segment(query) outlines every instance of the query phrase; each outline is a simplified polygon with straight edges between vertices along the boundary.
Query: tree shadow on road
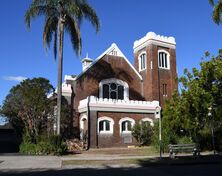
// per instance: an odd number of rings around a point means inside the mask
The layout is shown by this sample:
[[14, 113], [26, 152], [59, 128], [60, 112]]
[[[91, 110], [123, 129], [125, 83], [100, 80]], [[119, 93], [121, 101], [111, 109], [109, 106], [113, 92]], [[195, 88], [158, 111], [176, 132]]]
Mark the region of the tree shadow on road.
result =
[[161, 166], [168, 165], [172, 166], [181, 165], [198, 165], [213, 164], [222, 163], [222, 156], [218, 155], [197, 156], [192, 156], [192, 155], [190, 156], [177, 156], [174, 158], [173, 159], [169, 157], [164, 157], [160, 159], [161, 158], [151, 158], [138, 160], [138, 164], [141, 166], [145, 167], [152, 166]]

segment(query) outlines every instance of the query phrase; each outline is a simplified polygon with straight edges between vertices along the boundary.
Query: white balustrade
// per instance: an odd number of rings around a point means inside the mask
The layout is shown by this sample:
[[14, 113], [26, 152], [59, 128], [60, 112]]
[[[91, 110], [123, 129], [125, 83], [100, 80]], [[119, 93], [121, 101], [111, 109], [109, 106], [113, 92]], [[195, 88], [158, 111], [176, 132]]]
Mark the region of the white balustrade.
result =
[[[116, 105], [128, 107], [141, 107], [150, 108], [154, 108], [160, 105], [158, 101], [149, 101], [133, 100], [121, 100], [102, 98], [98, 98], [94, 96], [90, 96], [90, 100], [90, 104], [97, 105], [112, 105], [112, 106]], [[86, 106], [88, 102], [88, 98], [89, 98], [88, 96], [87, 98], [80, 101], [79, 106], [80, 107]]]

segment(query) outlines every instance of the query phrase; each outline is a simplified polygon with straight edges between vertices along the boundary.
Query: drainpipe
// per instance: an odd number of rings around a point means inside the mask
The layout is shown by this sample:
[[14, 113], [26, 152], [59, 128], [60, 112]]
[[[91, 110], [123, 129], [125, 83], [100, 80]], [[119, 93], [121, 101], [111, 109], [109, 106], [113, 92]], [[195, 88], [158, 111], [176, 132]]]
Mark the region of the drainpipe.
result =
[[89, 150], [90, 144], [90, 105], [89, 107], [90, 103], [90, 96], [88, 96], [87, 109], [88, 125], [88, 137], [87, 141], [88, 139], [87, 150]]
[[[161, 116], [160, 112], [161, 113], [159, 110], [158, 114], [159, 112], [159, 145], [160, 155], [160, 159], [162, 159], [162, 133], [161, 135], [162, 131]], [[157, 65], [158, 71], [158, 82], [159, 86], [158, 84], [159, 94], [159, 107], [161, 105], [161, 101], [160, 86], [160, 74], [159, 61], [158, 63], [158, 67]]]
[[96, 118], [97, 116], [96, 121], [96, 147], [99, 148], [98, 143], [98, 112], [97, 110], [97, 114]]

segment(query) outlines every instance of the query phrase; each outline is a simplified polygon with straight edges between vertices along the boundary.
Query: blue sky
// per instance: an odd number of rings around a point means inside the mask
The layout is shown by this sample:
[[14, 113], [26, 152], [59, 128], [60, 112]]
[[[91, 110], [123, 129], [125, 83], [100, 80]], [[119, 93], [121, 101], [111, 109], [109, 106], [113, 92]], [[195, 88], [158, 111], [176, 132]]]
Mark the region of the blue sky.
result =
[[[82, 54], [81, 58], [76, 57], [72, 49], [68, 36], [65, 37], [64, 60], [64, 69], [63, 74], [79, 74], [82, 70], [80, 59], [84, 57], [88, 51], [90, 58], [95, 59], [103, 52], [114, 42], [118, 45], [121, 50], [132, 63], [134, 63], [133, 52], [133, 45], [134, 41], [144, 36], [147, 32], [152, 31], [160, 35], [173, 36], [176, 38], [177, 48], [177, 71], [180, 76], [183, 72], [184, 68], [198, 67], [199, 62], [205, 51], [209, 52], [216, 55], [219, 48], [222, 48], [221, 44], [222, 38], [222, 26], [218, 26], [211, 21], [212, 7], [208, 4], [208, 0], [167, 0], [160, 0], [156, 1], [152, 0], [89, 0], [88, 1], [96, 10], [101, 22], [101, 30], [97, 35], [90, 23], [85, 22], [81, 25], [81, 29], [83, 44]], [[0, 80], [0, 106], [11, 87], [19, 83], [16, 79], [22, 80], [23, 78], [44, 77], [50, 80], [53, 85], [56, 86], [57, 78], [57, 62], [54, 61], [52, 50], [46, 53], [43, 47], [42, 37], [43, 23], [43, 18], [39, 18], [32, 23], [31, 31], [28, 31], [24, 23], [24, 14], [32, 0], [2, 0], [0, 8], [1, 23], [0, 30], [1, 37], [0, 40], [0, 55], [1, 59]]]

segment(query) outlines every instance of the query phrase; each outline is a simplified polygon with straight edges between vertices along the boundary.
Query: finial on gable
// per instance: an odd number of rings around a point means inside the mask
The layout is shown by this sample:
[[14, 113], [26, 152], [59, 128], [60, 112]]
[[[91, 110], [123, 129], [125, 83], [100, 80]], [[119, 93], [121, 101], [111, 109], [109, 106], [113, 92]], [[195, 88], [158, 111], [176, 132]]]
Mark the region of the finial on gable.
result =
[[88, 57], [88, 53], [87, 51], [86, 56], [83, 60], [82, 58], [82, 69], [83, 71], [87, 69], [91, 64], [93, 61], [92, 59]]

